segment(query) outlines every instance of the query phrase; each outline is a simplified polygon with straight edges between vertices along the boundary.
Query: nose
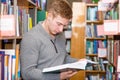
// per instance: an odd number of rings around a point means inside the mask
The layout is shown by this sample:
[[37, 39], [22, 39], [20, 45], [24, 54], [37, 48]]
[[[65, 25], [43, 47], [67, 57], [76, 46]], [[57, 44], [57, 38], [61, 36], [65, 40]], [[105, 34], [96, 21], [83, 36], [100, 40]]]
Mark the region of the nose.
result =
[[61, 25], [59, 28], [59, 32], [62, 32], [63, 31], [63, 27], [65, 26]]

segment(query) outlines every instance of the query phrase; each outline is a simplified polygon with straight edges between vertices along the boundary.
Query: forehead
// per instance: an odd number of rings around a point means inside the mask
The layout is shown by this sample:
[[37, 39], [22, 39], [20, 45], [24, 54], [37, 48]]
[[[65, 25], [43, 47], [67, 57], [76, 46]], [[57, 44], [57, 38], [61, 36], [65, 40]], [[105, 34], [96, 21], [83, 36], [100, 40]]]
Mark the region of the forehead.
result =
[[57, 16], [54, 18], [56, 21], [66, 25], [70, 22], [70, 20], [62, 17], [58, 15], [59, 16]]

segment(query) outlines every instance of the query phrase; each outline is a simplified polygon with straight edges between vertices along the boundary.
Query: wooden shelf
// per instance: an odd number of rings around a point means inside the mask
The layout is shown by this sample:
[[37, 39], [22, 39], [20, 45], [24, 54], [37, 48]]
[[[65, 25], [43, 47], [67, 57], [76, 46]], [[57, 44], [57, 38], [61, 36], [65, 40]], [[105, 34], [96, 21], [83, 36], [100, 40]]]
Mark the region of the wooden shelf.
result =
[[98, 6], [98, 4], [94, 4], [92, 3], [90, 4], [90, 3], [85, 5], [88, 7], [90, 6], [93, 7]]
[[107, 73], [105, 71], [95, 70], [87, 70], [85, 71], [88, 75], [88, 73], [92, 73], [96, 74], [97, 73], [102, 73], [100, 74], [105, 73], [103, 74]]
[[106, 40], [106, 38], [99, 38], [93, 37], [95, 38], [91, 37], [86, 37], [87, 40]]
[[22, 35], [21, 37], [17, 37], [13, 36], [14, 37], [0, 37], [0, 40], [5, 40], [6, 39], [11, 40], [18, 39], [22, 39]]
[[35, 4], [32, 0], [26, 0], [30, 3], [29, 4], [36, 6], [36, 2]]
[[98, 56], [97, 53], [95, 54], [86, 54], [86, 56], [90, 56], [93, 57], [96, 56], [94, 57]]
[[29, 2], [29, 8], [34, 8], [35, 7], [39, 10], [41, 10], [40, 6], [37, 6], [37, 4], [30, 0], [26, 0]]
[[87, 20], [86, 23], [89, 24], [93, 24], [91, 23], [98, 24], [102, 24], [104, 22], [102, 21], [93, 21]]

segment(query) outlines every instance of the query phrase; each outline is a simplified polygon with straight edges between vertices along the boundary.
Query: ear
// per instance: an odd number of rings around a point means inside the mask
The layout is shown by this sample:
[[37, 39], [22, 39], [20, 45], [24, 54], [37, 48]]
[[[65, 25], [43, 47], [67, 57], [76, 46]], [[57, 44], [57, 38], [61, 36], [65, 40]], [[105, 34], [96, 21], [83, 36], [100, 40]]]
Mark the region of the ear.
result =
[[53, 17], [52, 13], [48, 12], [47, 17], [48, 20], [52, 19]]

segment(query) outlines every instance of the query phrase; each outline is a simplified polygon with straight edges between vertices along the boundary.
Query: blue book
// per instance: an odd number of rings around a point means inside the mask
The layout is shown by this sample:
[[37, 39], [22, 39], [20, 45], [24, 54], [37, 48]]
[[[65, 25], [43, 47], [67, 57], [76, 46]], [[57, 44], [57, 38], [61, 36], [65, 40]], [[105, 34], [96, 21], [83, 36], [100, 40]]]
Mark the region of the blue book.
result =
[[1, 0], [2, 3], [6, 3], [6, 0]]
[[4, 80], [4, 60], [5, 52], [4, 51], [0, 51], [0, 70], [1, 72], [0, 77], [1, 75], [0, 80]]
[[91, 25], [87, 25], [86, 28], [86, 37], [92, 37], [91, 30]]
[[95, 40], [93, 42], [93, 54], [97, 54], [98, 52], [98, 42], [99, 41]]
[[86, 42], [86, 54], [89, 54], [90, 43], [91, 43], [88, 39]]

